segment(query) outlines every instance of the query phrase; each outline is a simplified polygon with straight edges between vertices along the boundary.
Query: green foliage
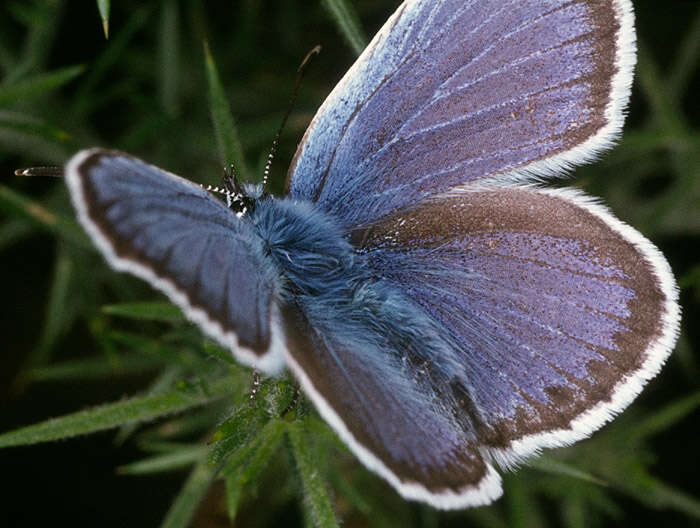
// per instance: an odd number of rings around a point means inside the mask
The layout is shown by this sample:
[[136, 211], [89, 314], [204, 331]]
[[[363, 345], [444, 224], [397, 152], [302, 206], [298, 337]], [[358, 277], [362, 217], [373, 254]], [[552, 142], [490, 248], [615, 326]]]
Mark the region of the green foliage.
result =
[[109, 38], [109, 20], [110, 4], [110, 0], [97, 0], [97, 5], [102, 21], [105, 38]]
[[339, 30], [352, 50], [356, 55], [360, 54], [367, 44], [367, 39], [361, 27], [354, 10], [347, 0], [322, 0], [322, 4], [337, 25]]
[[241, 144], [224, 90], [215, 64], [208, 46], [205, 41], [204, 48], [206, 75], [209, 92], [209, 102], [219, 153], [220, 159], [224, 167], [234, 166], [239, 178], [249, 182], [249, 172], [245, 164]]
[[[398, 2], [334, 0], [271, 2], [248, 0], [222, 5], [192, 0], [84, 4], [62, 0], [11, 0], [0, 4], [0, 256], [4, 313], [0, 320], [3, 341], [2, 398], [6, 404], [0, 446], [34, 446], [0, 450], [4, 475], [17, 488], [4, 507], [10, 517], [24, 504], [60, 502], [41, 522], [70, 519], [75, 524], [106, 524], [135, 498], [123, 490], [104, 512], [90, 506], [98, 498], [114, 493], [103, 482], [80, 486], [90, 498], [66, 491], [78, 487], [68, 480], [89, 471], [99, 457], [76, 456], [71, 470], [54, 470], [64, 452], [88, 433], [107, 431], [89, 438], [96, 446], [105, 436], [130, 454], [104, 471], [119, 473], [113, 481], [183, 482], [170, 503], [149, 505], [166, 526], [200, 525], [204, 509], [241, 526], [278, 526], [280, 520], [310, 526], [490, 526], [599, 526], [637, 522], [699, 523], [700, 515], [696, 469], [700, 463], [697, 420], [700, 403], [697, 332], [691, 325], [700, 304], [700, 111], [697, 101], [700, 54], [700, 9], [691, 2], [636, 2], [639, 38], [639, 65], [628, 125], [621, 144], [595, 164], [577, 170], [575, 184], [604, 199], [619, 217], [640, 229], [666, 252], [681, 284], [687, 329], [668, 365], [634, 405], [592, 438], [569, 448], [550, 451], [513, 474], [505, 474], [505, 498], [492, 506], [446, 514], [401, 499], [386, 483], [363, 468], [303, 398], [289, 411], [295, 388], [290, 378], [263, 381], [251, 406], [249, 397], [253, 375], [184, 320], [179, 311], [138, 281], [108, 269], [75, 221], [63, 183], [54, 179], [31, 179], [12, 176], [22, 166], [61, 164], [77, 149], [98, 145], [122, 149], [199, 183], [219, 185], [222, 167], [232, 164], [239, 176], [259, 180], [274, 135], [285, 111], [299, 62], [319, 42], [324, 49], [310, 64], [271, 171], [273, 189], [281, 193], [287, 165], [314, 111]], [[133, 510], [128, 525], [148, 512]], [[49, 464], [36, 453], [49, 453]]]

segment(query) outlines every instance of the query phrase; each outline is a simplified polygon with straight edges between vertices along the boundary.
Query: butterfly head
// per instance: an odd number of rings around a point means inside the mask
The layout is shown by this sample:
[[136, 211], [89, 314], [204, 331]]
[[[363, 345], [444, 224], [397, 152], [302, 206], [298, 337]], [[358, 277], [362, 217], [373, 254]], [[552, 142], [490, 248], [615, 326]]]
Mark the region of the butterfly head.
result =
[[223, 184], [223, 188], [225, 192], [227, 206], [235, 212], [238, 216], [242, 216], [251, 212], [254, 210], [256, 201], [264, 197], [265, 195], [264, 189], [262, 184], [255, 184], [239, 182], [234, 172], [232, 164], [228, 169], [224, 169]]

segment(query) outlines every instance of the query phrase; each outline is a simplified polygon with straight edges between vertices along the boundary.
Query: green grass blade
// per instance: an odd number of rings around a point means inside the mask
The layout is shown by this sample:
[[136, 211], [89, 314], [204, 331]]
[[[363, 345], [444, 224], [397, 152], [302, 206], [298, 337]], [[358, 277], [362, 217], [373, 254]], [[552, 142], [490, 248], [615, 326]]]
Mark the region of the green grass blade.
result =
[[81, 81], [80, 85], [73, 98], [72, 112], [76, 119], [89, 113], [100, 103], [101, 97], [97, 96], [96, 90], [105, 77], [128, 53], [129, 45], [143, 25], [147, 24], [152, 7], [146, 4], [142, 4], [138, 7], [131, 10], [131, 15], [126, 23], [120, 27], [114, 38], [110, 39], [105, 49], [91, 65], [89, 70]]
[[40, 120], [32, 116], [28, 116], [21, 113], [9, 111], [0, 111], [0, 132], [4, 136], [9, 136], [9, 139], [14, 139], [18, 142], [25, 138], [30, 138], [35, 140], [42, 141], [58, 146], [66, 155], [78, 149], [78, 145], [70, 134], [61, 128]]
[[149, 337], [139, 334], [125, 331], [111, 330], [107, 330], [102, 336], [95, 336], [102, 341], [106, 341], [106, 343], [119, 345], [148, 355], [154, 355], [172, 361], [182, 350], [182, 346], [175, 346], [166, 344], [159, 338]]
[[275, 419], [268, 422], [263, 428], [254, 440], [255, 444], [254, 450], [245, 467], [240, 476], [242, 483], [245, 484], [252, 481], [262, 470], [275, 452], [282, 438], [286, 426], [286, 422]]
[[109, 37], [109, 24], [110, 4], [110, 0], [97, 0], [97, 5], [100, 15], [102, 22], [104, 35], [107, 40]]
[[161, 525], [162, 528], [185, 528], [189, 526], [190, 522], [213, 480], [215, 475], [215, 469], [203, 462], [195, 466], [175, 500], [169, 509]]
[[162, 394], [134, 398], [89, 409], [4, 433], [0, 435], [0, 447], [6, 447], [32, 444], [67, 438], [78, 435], [90, 433], [112, 428], [135, 421], [145, 421], [198, 406], [223, 396], [231, 391], [232, 381], [227, 377], [216, 381], [209, 386], [207, 393], [182, 390], [177, 390]]
[[328, 12], [349, 46], [358, 57], [367, 45], [367, 38], [362, 29], [356, 13], [350, 4], [345, 0], [321, 0], [322, 5]]
[[54, 41], [58, 26], [57, 21], [60, 17], [64, 2], [56, 1], [49, 2], [16, 2], [12, 3], [4, 2], [4, 4], [10, 8], [18, 22], [26, 26], [26, 35], [22, 43], [22, 50], [21, 55], [3, 80], [9, 83], [14, 82], [24, 77], [28, 74], [40, 70], [48, 61], [48, 56], [54, 48]]
[[102, 312], [106, 314], [130, 319], [156, 321], [172, 323], [184, 322], [186, 320], [181, 311], [169, 302], [128, 302], [124, 303], [106, 305], [102, 307]]
[[228, 517], [233, 521], [237, 514], [243, 489], [259, 475], [276, 451], [282, 439], [287, 423], [281, 420], [270, 420], [250, 443], [239, 451], [245, 452], [244, 456], [237, 452], [226, 464], [225, 475]]
[[[151, 384], [146, 394], [152, 395], [165, 393], [173, 388], [182, 374], [182, 369], [178, 366], [170, 365], [162, 371]], [[122, 425], [117, 432], [114, 438], [114, 445], [122, 445], [140, 426], [140, 422], [133, 422]]]
[[638, 44], [638, 79], [639, 85], [656, 119], [665, 133], [672, 135], [687, 136], [688, 128], [678, 101], [674, 99], [667, 82], [659, 71], [659, 66], [652, 59], [653, 54], [649, 53], [644, 42], [639, 39]]
[[218, 147], [220, 159], [225, 167], [233, 166], [235, 172], [241, 180], [250, 181], [250, 173], [245, 161], [239, 136], [224, 89], [219, 76], [217, 68], [206, 41], [204, 45], [205, 63], [205, 70], [208, 88], [210, 112]]
[[71, 81], [80, 75], [86, 69], [81, 65], [77, 65], [58, 70], [48, 73], [37, 74], [27, 79], [10, 84], [4, 83], [0, 85], [0, 106], [11, 106], [20, 102], [25, 103], [37, 97], [43, 97], [52, 91], [58, 89]]
[[92, 379], [96, 380], [121, 376], [126, 376], [140, 374], [157, 369], [163, 366], [165, 359], [161, 357], [138, 354], [128, 354], [109, 358], [105, 357], [93, 358], [62, 362], [40, 367], [35, 367], [27, 371], [24, 378], [29, 382], [68, 382]]
[[667, 484], [660, 480], [648, 475], [636, 475], [631, 478], [621, 479], [614, 483], [621, 491], [635, 498], [642, 503], [652, 508], [659, 509], [669, 508], [686, 514], [700, 520], [700, 501], [696, 498]]
[[316, 527], [339, 527], [326, 487], [319, 473], [313, 459], [302, 423], [297, 421], [287, 424], [287, 432], [302, 484], [304, 496], [304, 506], [308, 516], [313, 520]]
[[267, 418], [259, 408], [251, 408], [247, 405], [243, 405], [234, 415], [220, 426], [214, 434], [211, 441], [215, 443], [210, 454], [210, 463], [215, 466], [225, 461], [229, 465], [235, 467], [244, 462], [250, 455], [255, 447], [253, 440], [258, 433], [262, 429]]
[[202, 346], [206, 354], [207, 354], [226, 364], [231, 365], [239, 366], [240, 365], [235, 359], [231, 351], [215, 343], [211, 342], [204, 341]]
[[529, 528], [533, 526], [541, 527], [545, 527], [549, 525], [546, 521], [538, 501], [534, 497], [534, 489], [521, 479], [519, 475], [508, 474], [504, 476], [504, 498], [508, 506], [508, 525], [513, 528]]
[[32, 231], [27, 222], [17, 219], [6, 221], [0, 226], [0, 252], [11, 247], [16, 243], [22, 240], [32, 233]]
[[6, 186], [0, 184], [0, 210], [14, 216], [30, 220], [35, 226], [54, 233], [73, 243], [85, 248], [93, 248], [91, 244], [84, 233], [80, 230], [75, 222], [49, 210], [39, 203]]
[[648, 418], [635, 425], [631, 433], [635, 438], [645, 438], [664, 431], [668, 429], [685, 418], [700, 407], [700, 390], [682, 399], [675, 401], [656, 412], [651, 413]]
[[159, 473], [179, 470], [201, 461], [205, 458], [208, 451], [208, 447], [199, 445], [181, 448], [173, 452], [161, 455], [151, 457], [121, 466], [117, 470], [118, 474], [131, 475], [142, 475]]
[[689, 28], [683, 37], [683, 41], [680, 47], [680, 52], [676, 54], [674, 63], [669, 76], [669, 89], [676, 99], [682, 99], [691, 78], [698, 70], [698, 66], [700, 61], [700, 8], [698, 8]]
[[697, 264], [684, 274], [684, 275], [678, 279], [678, 286], [682, 289], [686, 289], [698, 286], [700, 285], [700, 264]]
[[172, 117], [176, 114], [179, 106], [180, 70], [180, 58], [179, 47], [180, 31], [178, 2], [174, 0], [167, 0], [162, 4], [159, 34], [159, 97], [161, 104], [168, 115]]
[[700, 520], [700, 501], [696, 498], [684, 492], [666, 484], [659, 480], [654, 480], [654, 484], [651, 494], [654, 500], [659, 506], [673, 509], [677, 511], [681, 512]]
[[224, 476], [224, 480], [226, 497], [226, 503], [229, 520], [233, 523], [237, 516], [243, 492], [243, 487], [241, 483], [240, 471], [232, 471]]
[[554, 475], [563, 475], [604, 486], [608, 485], [605, 481], [589, 473], [554, 459], [544, 456], [540, 456], [528, 461], [528, 465], [533, 468]]
[[395, 522], [388, 522], [384, 517], [383, 512], [375, 510], [365, 497], [361, 491], [351, 484], [342, 472], [332, 469], [330, 473], [329, 478], [333, 488], [337, 490], [339, 496], [342, 496], [344, 501], [346, 501], [357, 511], [361, 513], [366, 517], [371, 517], [371, 525], [377, 527], [390, 527], [396, 524]]
[[58, 339], [68, 330], [75, 314], [75, 310], [71, 306], [70, 298], [73, 292], [72, 285], [75, 273], [74, 266], [69, 254], [64, 245], [60, 245], [55, 261], [51, 287], [48, 295], [46, 311], [41, 330], [38, 343], [25, 362], [25, 367], [31, 367], [46, 364], [50, 358], [51, 352]]

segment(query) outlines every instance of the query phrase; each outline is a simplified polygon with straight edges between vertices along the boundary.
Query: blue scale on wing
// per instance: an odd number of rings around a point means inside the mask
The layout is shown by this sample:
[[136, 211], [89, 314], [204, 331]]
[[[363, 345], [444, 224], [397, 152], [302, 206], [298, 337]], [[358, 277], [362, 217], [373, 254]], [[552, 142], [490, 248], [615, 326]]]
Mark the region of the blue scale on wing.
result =
[[460, 381], [480, 423], [475, 424], [482, 443], [503, 448], [515, 439], [549, 429], [555, 419], [562, 427], [586, 409], [609, 397], [618, 382], [643, 364], [648, 344], [658, 337], [665, 299], [651, 266], [629, 242], [594, 215], [573, 203], [529, 189], [504, 188], [493, 191], [471, 192], [423, 204], [384, 221], [356, 231], [353, 235], [375, 275], [397, 286], [423, 308], [451, 338], [455, 348], [434, 360], [446, 366], [445, 379]]
[[[516, 1], [491, 4], [450, 0], [441, 2], [415, 2], [400, 9], [390, 32], [374, 42], [355, 67], [360, 71], [342, 80], [323, 108], [314, 119], [290, 169], [290, 192], [293, 197], [314, 200], [346, 226], [369, 223], [449, 188], [552, 157], [586, 141], [605, 124], [609, 92], [594, 86], [593, 76], [597, 82], [610, 83], [613, 46], [600, 46], [601, 39], [614, 39], [614, 31], [603, 25], [587, 1]], [[454, 39], [455, 32], [463, 32], [467, 29], [465, 38]]]
[[123, 154], [99, 151], [84, 162], [82, 185], [87, 198], [88, 214], [112, 245], [117, 256], [151, 270], [159, 277], [172, 283], [178, 291], [185, 295], [192, 306], [202, 310], [226, 332], [234, 332], [242, 345], [262, 353], [268, 348], [270, 334], [270, 309], [273, 293], [277, 287], [277, 275], [274, 266], [264, 255], [263, 241], [249, 223], [238, 218], [228, 208], [207, 192], [190, 182]]

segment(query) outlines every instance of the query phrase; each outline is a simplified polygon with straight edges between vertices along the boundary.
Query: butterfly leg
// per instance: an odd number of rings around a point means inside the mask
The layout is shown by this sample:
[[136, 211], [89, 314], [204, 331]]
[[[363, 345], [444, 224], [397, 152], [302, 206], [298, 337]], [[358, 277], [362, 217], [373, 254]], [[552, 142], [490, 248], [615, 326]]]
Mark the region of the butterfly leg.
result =
[[280, 414], [280, 417], [283, 418], [290, 412], [295, 408], [299, 398], [299, 386], [296, 386], [290, 402]]
[[253, 381], [250, 393], [249, 400], [249, 404], [252, 409], [255, 404], [255, 398], [260, 386], [260, 376], [258, 371], [254, 369], [253, 372]]

